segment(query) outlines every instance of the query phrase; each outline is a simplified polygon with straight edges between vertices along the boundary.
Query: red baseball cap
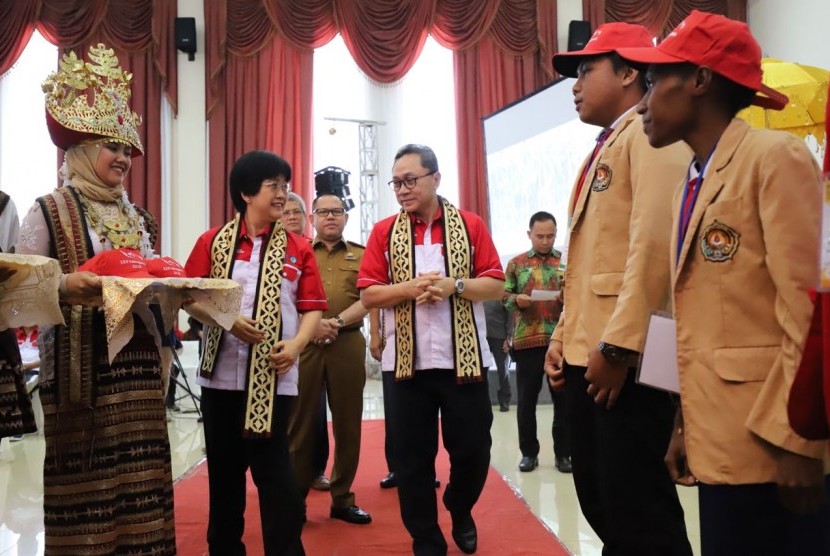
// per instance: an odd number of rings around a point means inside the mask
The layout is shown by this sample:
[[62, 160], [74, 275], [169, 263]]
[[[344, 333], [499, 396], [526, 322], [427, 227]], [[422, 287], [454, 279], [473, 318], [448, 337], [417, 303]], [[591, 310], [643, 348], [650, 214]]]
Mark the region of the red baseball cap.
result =
[[146, 261], [147, 268], [150, 274], [156, 277], [163, 278], [186, 278], [187, 274], [185, 270], [177, 261], [170, 257], [162, 257], [158, 258], [150, 259]]
[[555, 70], [562, 75], [569, 77], [577, 77], [577, 68], [584, 58], [615, 52], [624, 47], [654, 47], [654, 37], [644, 26], [622, 22], [614, 22], [600, 25], [593, 34], [582, 50], [556, 54], [553, 58], [553, 65]]
[[81, 271], [90, 271], [100, 276], [115, 276], [127, 278], [155, 278], [148, 270], [146, 259], [135, 249], [122, 248], [102, 252], [85, 262], [78, 270]]
[[721, 76], [761, 94], [756, 96], [751, 103], [766, 108], [782, 110], [790, 100], [786, 96], [762, 84], [761, 48], [750, 32], [747, 24], [714, 14], [692, 10], [689, 16], [685, 19], [662, 41], [656, 47], [642, 48], [622, 48], [617, 50], [621, 57], [636, 63], [651, 64], [673, 64], [686, 62], [699, 66], [705, 66]]

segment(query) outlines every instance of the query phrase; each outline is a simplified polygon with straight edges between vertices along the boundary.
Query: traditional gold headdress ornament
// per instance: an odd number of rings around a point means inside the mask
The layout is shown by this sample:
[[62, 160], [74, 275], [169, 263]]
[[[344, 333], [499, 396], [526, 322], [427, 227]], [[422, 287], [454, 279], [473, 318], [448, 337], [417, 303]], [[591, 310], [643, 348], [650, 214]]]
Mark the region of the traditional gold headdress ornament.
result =
[[129, 145], [140, 154], [144, 153], [138, 131], [141, 120], [140, 116], [131, 110], [129, 104], [131, 94], [130, 83], [133, 76], [121, 68], [113, 49], [107, 49], [103, 43], [89, 48], [90, 62], [85, 62], [72, 51], [60, 60], [58, 71], [49, 75], [42, 85], [45, 96], [47, 123], [51, 137], [56, 146], [64, 150], [88, 140], [107, 139]]

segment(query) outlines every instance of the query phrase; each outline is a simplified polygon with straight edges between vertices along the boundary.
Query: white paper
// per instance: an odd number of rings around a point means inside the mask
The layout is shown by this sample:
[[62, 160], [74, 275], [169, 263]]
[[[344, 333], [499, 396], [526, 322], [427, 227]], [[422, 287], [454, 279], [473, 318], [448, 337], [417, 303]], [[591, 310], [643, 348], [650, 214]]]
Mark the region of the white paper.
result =
[[551, 301], [559, 299], [560, 290], [549, 290], [533, 289], [530, 296], [532, 301]]
[[676, 326], [675, 320], [667, 316], [655, 314], [651, 316], [637, 380], [640, 384], [676, 393], [680, 392], [678, 367], [677, 361]]

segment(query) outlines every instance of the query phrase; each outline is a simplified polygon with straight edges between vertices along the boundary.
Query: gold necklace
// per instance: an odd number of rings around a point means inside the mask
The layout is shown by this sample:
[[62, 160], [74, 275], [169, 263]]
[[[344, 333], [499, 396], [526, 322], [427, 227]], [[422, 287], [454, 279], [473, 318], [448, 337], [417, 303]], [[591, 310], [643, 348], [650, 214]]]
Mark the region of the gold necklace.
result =
[[78, 195], [90, 224], [100, 239], [102, 246], [107, 239], [116, 248], [129, 248], [141, 250], [142, 232], [139, 228], [138, 216], [128, 214], [126, 208], [120, 199], [110, 203], [105, 203], [88, 199], [82, 195]]

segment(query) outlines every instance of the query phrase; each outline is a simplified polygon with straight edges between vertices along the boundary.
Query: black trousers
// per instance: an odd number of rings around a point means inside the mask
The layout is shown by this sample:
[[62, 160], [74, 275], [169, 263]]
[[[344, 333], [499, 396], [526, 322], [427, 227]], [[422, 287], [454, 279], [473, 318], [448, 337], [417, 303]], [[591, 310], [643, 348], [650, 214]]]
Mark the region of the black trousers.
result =
[[435, 459], [438, 449], [438, 435], [439, 415], [444, 447], [449, 454], [451, 466], [449, 479], [442, 502], [452, 515], [463, 516], [471, 512], [481, 493], [485, 483], [490, 461], [492, 410], [486, 381], [457, 384], [455, 370], [418, 370], [411, 379], [392, 382], [390, 403], [399, 498], [402, 520], [413, 539], [413, 552], [417, 555], [446, 555], [447, 544], [438, 523], [436, 490], [434, 486], [435, 472]]
[[[787, 556], [830, 555], [830, 501], [826, 501], [818, 513], [803, 515], [798, 515], [788, 511], [780, 504], [776, 484], [710, 485], [701, 483], [698, 487], [701, 531], [701, 550], [703, 556]], [[827, 495], [830, 500], [830, 475], [824, 478]]]
[[504, 339], [487, 337], [488, 344], [496, 363], [499, 386], [497, 392], [497, 399], [500, 406], [505, 407], [509, 405], [511, 398], [511, 388], [509, 378], [508, 369], [506, 368], [507, 356], [503, 351]]
[[325, 473], [330, 452], [328, 431], [327, 400], [325, 385], [321, 391], [314, 442], [314, 447], [312, 463], [312, 473], [314, 478]]
[[397, 468], [394, 451], [394, 434], [392, 430], [391, 390], [392, 385], [395, 381], [394, 372], [381, 372], [382, 382], [383, 402], [385, 419], [384, 420], [384, 430], [385, 434], [384, 447], [384, 453], [388, 471], [390, 472], [396, 472]]
[[286, 425], [293, 398], [288, 396], [276, 396], [271, 438], [243, 438], [243, 430], [247, 398], [247, 393], [240, 391], [227, 391], [203, 387], [201, 400], [209, 480], [209, 506], [208, 541], [211, 556], [239, 556], [247, 554], [242, 541], [246, 500], [246, 472], [249, 467], [258, 491], [264, 548], [264, 554], [268, 556], [293, 556], [305, 554], [301, 541], [304, 504], [297, 487], [289, 457]]
[[631, 371], [615, 405], [610, 411], [596, 404], [587, 392], [586, 368], [565, 363], [565, 399], [569, 409], [572, 446], [573, 476], [582, 513], [604, 544], [603, 556], [691, 556], [692, 552], [687, 536], [683, 512], [675, 487], [663, 462], [672, 430], [675, 407], [670, 395], [665, 392], [639, 385], [634, 380], [635, 372]]
[[517, 402], [517, 419], [520, 449], [522, 456], [537, 457], [540, 450], [540, 444], [538, 440], [536, 410], [538, 399], [542, 384], [546, 384], [553, 402], [554, 412], [551, 430], [554, 452], [556, 459], [571, 456], [571, 447], [568, 409], [564, 400], [564, 392], [556, 392], [550, 386], [544, 371], [544, 362], [547, 346], [513, 351], [513, 356], [516, 362]]

